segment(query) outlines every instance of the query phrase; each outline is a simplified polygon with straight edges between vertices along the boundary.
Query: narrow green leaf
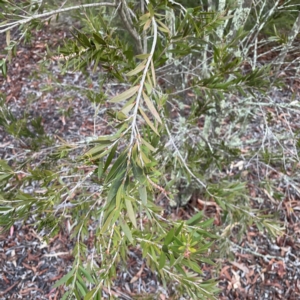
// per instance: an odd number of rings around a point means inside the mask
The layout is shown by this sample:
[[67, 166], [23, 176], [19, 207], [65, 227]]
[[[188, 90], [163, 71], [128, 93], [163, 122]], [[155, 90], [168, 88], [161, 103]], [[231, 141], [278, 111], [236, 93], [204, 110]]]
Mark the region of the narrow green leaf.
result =
[[149, 19], [151, 17], [149, 12], [147, 12], [147, 13], [139, 17], [139, 18], [141, 21], [145, 21]]
[[135, 86], [116, 96], [109, 100], [109, 102], [116, 103], [127, 99], [131, 97], [137, 92], [140, 87], [138, 84], [137, 86]]
[[161, 31], [169, 34], [170, 32], [170, 31], [165, 29], [165, 27], [159, 26], [158, 25], [158, 29]]
[[178, 264], [175, 264], [174, 266], [178, 273], [184, 275], [186, 274], [185, 270]]
[[7, 63], [5, 59], [2, 59], [0, 62], [0, 67], [3, 77], [5, 77], [6, 79], [7, 75]]
[[109, 155], [108, 156], [103, 169], [103, 172], [107, 172], [106, 171], [115, 155], [117, 148], [118, 144], [116, 143], [112, 148]]
[[157, 120], [161, 125], [162, 123], [162, 121], [157, 111], [152, 102], [145, 92], [143, 92], [143, 96], [145, 103], [146, 101], [147, 106], [152, 114]]
[[120, 210], [116, 209], [114, 209], [107, 218], [103, 226], [101, 227], [100, 234], [103, 234], [107, 229], [113, 222], [112, 223], [113, 219], [114, 219], [118, 218], [120, 214]]
[[166, 260], [166, 256], [164, 252], [161, 252], [159, 259], [159, 264], [158, 269], [160, 270], [165, 266]]
[[135, 56], [136, 58], [141, 59], [147, 59], [148, 58], [150, 54], [148, 53], [144, 53], [146, 54], [140, 54]]
[[173, 240], [174, 239], [175, 231], [173, 227], [168, 233], [166, 236], [164, 241], [164, 245], [168, 246]]
[[87, 152], [86, 151], [85, 156], [92, 157], [96, 154], [100, 154], [98, 153], [100, 152], [108, 147], [111, 143], [109, 142], [107, 143], [101, 144], [94, 147]]
[[193, 216], [193, 217], [186, 221], [186, 224], [190, 226], [192, 226], [198, 223], [203, 217], [203, 211], [199, 211], [198, 213]]
[[61, 299], [62, 300], [72, 299], [71, 298], [72, 291], [68, 290], [70, 291], [68, 291], [65, 293], [64, 294]]
[[196, 252], [197, 253], [205, 253], [213, 244], [213, 242], [211, 242], [206, 244], [200, 245], [202, 246], [198, 248]]
[[139, 189], [139, 194], [143, 204], [146, 206], [147, 204], [147, 193], [146, 186], [142, 185], [144, 186], [139, 186], [138, 191]]
[[[110, 182], [113, 178], [117, 176], [117, 173], [120, 173], [120, 170], [124, 170], [122, 169], [126, 168], [127, 152], [127, 149], [125, 149], [119, 156], [116, 161], [115, 161], [108, 174], [105, 181], [106, 183]], [[104, 171], [106, 170], [104, 167]]]
[[93, 33], [93, 36], [97, 43], [104, 45], [106, 45], [105, 39], [104, 41], [101, 36], [99, 34], [95, 33]]
[[100, 160], [98, 165], [97, 174], [98, 179], [102, 179], [101, 178], [103, 174], [103, 162]]
[[184, 222], [181, 222], [180, 226], [176, 229], [175, 234], [175, 236], [178, 236], [181, 231], [182, 227], [183, 229]]
[[96, 297], [92, 300], [102, 300], [102, 294], [100, 290], [99, 290], [97, 294], [96, 293]]
[[76, 281], [76, 286], [79, 290], [82, 296], [84, 297], [86, 294], [86, 287], [85, 287], [78, 281]]
[[151, 3], [148, 3], [148, 8], [150, 15], [151, 19], [154, 15], [154, 11], [153, 7]]
[[199, 225], [201, 228], [205, 228], [209, 227], [213, 224], [214, 220], [214, 218], [211, 218], [205, 221], [200, 223]]
[[148, 117], [141, 108], [140, 106], [139, 109], [139, 110], [144, 119], [151, 129], [158, 135], [159, 135], [158, 131], [157, 130], [153, 124]]
[[171, 268], [174, 264], [176, 260], [175, 259], [173, 255], [169, 255], [169, 260], [170, 266]]
[[122, 228], [123, 231], [130, 242], [132, 243], [133, 241], [132, 233], [130, 229], [125, 220], [121, 217], [120, 218], [120, 224]]
[[104, 150], [106, 151], [100, 152], [98, 155], [97, 153], [92, 156], [89, 157], [93, 160], [96, 160], [101, 158], [108, 154], [109, 150]]
[[169, 29], [164, 23], [157, 19], [156, 20], [160, 26], [158, 27], [161, 31], [169, 34], [170, 36], [171, 34], [171, 33]]
[[96, 284], [95, 283], [93, 279], [90, 274], [89, 274], [87, 270], [85, 270], [80, 264], [79, 267], [80, 270], [88, 281], [92, 284]]
[[78, 29], [74, 28], [73, 28], [77, 34], [77, 37], [75, 33], [72, 33], [72, 34], [78, 41], [83, 47], [88, 48], [91, 46], [90, 42], [87, 36], [79, 31]]
[[96, 143], [98, 141], [105, 142], [114, 141], [120, 137], [120, 133], [116, 134], [110, 135], [106, 135], [97, 137], [94, 141], [93, 139], [93, 144], [94, 142]]
[[135, 213], [133, 208], [131, 200], [127, 197], [125, 197], [125, 203], [127, 210], [127, 212], [128, 216], [132, 223], [135, 228], [137, 228], [137, 225]]
[[141, 184], [145, 184], [146, 180], [147, 180], [145, 175], [144, 174], [142, 168], [138, 165], [132, 160], [131, 159], [131, 163], [133, 174], [135, 179], [139, 181]]
[[121, 200], [123, 196], [124, 192], [124, 186], [125, 185], [121, 184], [117, 192], [116, 197], [116, 207], [119, 208], [120, 208]]
[[138, 65], [135, 69], [131, 71], [124, 75], [128, 76], [132, 76], [135, 75], [139, 73], [143, 70], [144, 70], [146, 62], [147, 61], [144, 61]]
[[150, 77], [149, 79], [148, 77], [148, 82], [145, 82], [145, 85], [147, 92], [148, 95], [151, 95], [153, 87], [151, 83]]
[[84, 300], [96, 299], [93, 297], [97, 294], [95, 293], [99, 293], [99, 291], [96, 292], [97, 288], [94, 288], [85, 295]]
[[121, 111], [127, 116], [128, 114], [135, 105], [135, 101], [134, 103], [132, 103], [123, 107]]
[[13, 169], [8, 165], [6, 161], [0, 159], [0, 167], [4, 170], [13, 172]]
[[225, 203], [221, 200], [216, 198], [215, 200], [220, 207], [225, 211], [226, 211], [226, 207]]
[[126, 171], [126, 167], [122, 167], [122, 169], [120, 169], [120, 172], [118, 172], [111, 185], [107, 196], [107, 202], [109, 202], [113, 200], [116, 195], [118, 190], [124, 179], [125, 171]]
[[143, 144], [150, 150], [153, 152], [157, 151], [156, 150], [152, 145], [142, 138], [143, 139], [141, 139]]
[[4, 175], [0, 175], [0, 181], [4, 181], [3, 180], [11, 178], [13, 175], [11, 174], [2, 174]]
[[189, 267], [194, 271], [199, 274], [202, 274], [202, 271], [199, 265], [196, 263], [190, 260], [187, 260], [187, 266]]
[[81, 300], [82, 299], [80, 294], [78, 290], [74, 289], [73, 288], [73, 293], [74, 293], [77, 300]]
[[65, 275], [53, 285], [53, 288], [56, 288], [66, 283], [73, 275], [75, 271], [75, 268], [72, 269], [72, 270]]
[[141, 156], [143, 161], [144, 161], [145, 165], [145, 166], [149, 166], [151, 163], [151, 165], [156, 162], [152, 161], [151, 161], [143, 151], [140, 151]]
[[213, 234], [209, 232], [206, 230], [197, 229], [196, 235], [197, 234], [199, 234], [199, 236], [212, 238], [213, 239], [218, 239], [218, 235]]
[[213, 261], [208, 258], [204, 257], [201, 257], [200, 260], [205, 263], [212, 265], [216, 265]]
[[5, 206], [0, 206], [0, 215], [4, 215], [14, 210], [14, 209], [13, 207]]

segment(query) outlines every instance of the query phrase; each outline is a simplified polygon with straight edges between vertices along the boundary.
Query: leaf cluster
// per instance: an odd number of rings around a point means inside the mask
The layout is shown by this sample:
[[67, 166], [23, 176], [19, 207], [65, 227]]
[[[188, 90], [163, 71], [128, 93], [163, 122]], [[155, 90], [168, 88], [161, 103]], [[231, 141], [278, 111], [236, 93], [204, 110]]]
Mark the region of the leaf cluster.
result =
[[[82, 93], [98, 109], [103, 106], [111, 129], [110, 134], [101, 134], [74, 142], [61, 139], [57, 145], [53, 145], [43, 129], [41, 117], [31, 118], [25, 113], [20, 119], [13, 114], [3, 98], [0, 104], [0, 127], [26, 147], [27, 151], [18, 157], [11, 156], [5, 161], [0, 159], [0, 226], [7, 230], [16, 221], [30, 219], [31, 214], [36, 216], [33, 226], [48, 231], [48, 237], [55, 235], [59, 230], [66, 232], [74, 242], [72, 269], [53, 286], [66, 285], [66, 292], [62, 299], [101, 299], [104, 290], [110, 290], [118, 273], [126, 262], [130, 251], [136, 251], [148, 267], [158, 274], [166, 290], [171, 283], [178, 297], [185, 294], [194, 299], [213, 299], [218, 291], [214, 280], [204, 280], [203, 264], [215, 265], [213, 253], [229, 254], [228, 241], [232, 238], [241, 239], [249, 226], [255, 226], [276, 236], [282, 229], [266, 211], [250, 209], [252, 199], [248, 189], [244, 166], [256, 155], [254, 151], [242, 152], [253, 141], [245, 141], [246, 128], [257, 114], [255, 106], [273, 83], [271, 65], [261, 66], [255, 62], [248, 70], [243, 67], [250, 58], [249, 51], [252, 39], [260, 33], [262, 27], [256, 26], [247, 31], [247, 17], [242, 25], [234, 19], [239, 11], [228, 5], [221, 10], [209, 6], [205, 0], [199, 8], [189, 1], [145, 1], [142, 6], [136, 1], [117, 1], [115, 5], [95, 9], [82, 6], [75, 16], [82, 26], [72, 29], [72, 35], [58, 51], [56, 58], [63, 74], [69, 70], [82, 72], [88, 77], [98, 73], [99, 90], [67, 87], [66, 92]], [[217, 216], [210, 216], [194, 207], [194, 215], [188, 220], [177, 221], [168, 217], [171, 203], [161, 208], [158, 199], [165, 199], [179, 206], [186, 205], [193, 198], [215, 204]], [[41, 6], [22, 6], [29, 15], [39, 10], [48, 12], [47, 2]], [[24, 35], [40, 22], [34, 17], [28, 25], [20, 23]], [[257, 153], [260, 163], [271, 164], [269, 151]], [[11, 3], [6, 10], [16, 14], [16, 22], [23, 19], [20, 11]], [[87, 243], [91, 235], [96, 260], [90, 258]], [[8, 43], [7, 54], [16, 54], [16, 43]], [[118, 91], [107, 89], [108, 84], [117, 82], [121, 87]], [[6, 76], [6, 63], [10, 61], [8, 55], [0, 65]], [[9, 22], [9, 15], [2, 13], [0, 17]], [[55, 50], [48, 50], [49, 60]]]

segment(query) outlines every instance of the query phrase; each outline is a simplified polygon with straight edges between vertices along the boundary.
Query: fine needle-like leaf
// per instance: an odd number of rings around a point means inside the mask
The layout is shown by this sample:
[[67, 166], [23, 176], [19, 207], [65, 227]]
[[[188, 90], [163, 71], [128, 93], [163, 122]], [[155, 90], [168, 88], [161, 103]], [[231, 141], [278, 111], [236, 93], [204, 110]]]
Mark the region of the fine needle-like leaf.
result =
[[160, 124], [162, 124], [162, 121], [157, 111], [152, 102], [145, 92], [143, 92], [143, 96], [144, 100], [153, 116], [155, 117]]
[[136, 219], [135, 212], [132, 205], [131, 198], [127, 197], [125, 197], [125, 203], [127, 210], [128, 216], [132, 223], [135, 228], [137, 228], [137, 224]]
[[115, 103], [120, 102], [127, 99], [131, 97], [137, 92], [140, 87], [138, 84], [137, 86], [135, 86], [116, 96], [109, 100], [109, 102]]
[[140, 109], [139, 107], [139, 110], [141, 114], [146, 122], [154, 132], [158, 135], [159, 135], [158, 131], [157, 130], [146, 114], [144, 112], [141, 107]]
[[135, 75], [139, 73], [143, 70], [144, 70], [146, 64], [146, 60], [144, 61], [138, 65], [135, 69], [127, 73], [126, 76], [131, 76]]

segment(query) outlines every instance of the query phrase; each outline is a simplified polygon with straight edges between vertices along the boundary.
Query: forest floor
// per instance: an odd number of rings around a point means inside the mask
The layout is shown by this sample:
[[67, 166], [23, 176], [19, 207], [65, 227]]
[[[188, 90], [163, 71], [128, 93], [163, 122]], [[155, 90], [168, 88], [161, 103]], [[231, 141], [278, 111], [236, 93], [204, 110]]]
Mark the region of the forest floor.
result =
[[[218, 299], [300, 299], [300, 200], [295, 193], [278, 202], [265, 190], [260, 190], [253, 182], [259, 181], [257, 173], [250, 172], [249, 186], [252, 194], [259, 194], [264, 201], [258, 206], [257, 202], [253, 202], [253, 208], [267, 209], [271, 212], [279, 213], [279, 217], [285, 226], [285, 234], [274, 239], [269, 238], [267, 234], [258, 230], [255, 226], [250, 227], [241, 242], [233, 241], [233, 255], [230, 261], [225, 259], [221, 261], [221, 267], [217, 272], [208, 266], [204, 266], [206, 274], [217, 279], [221, 291]], [[31, 44], [20, 46], [9, 67], [7, 79], [0, 78], [0, 91], [6, 94], [6, 103], [17, 118], [26, 113], [31, 117], [41, 116], [46, 133], [54, 137], [70, 141], [93, 135], [95, 130], [94, 109], [89, 101], [74, 91], [65, 95], [64, 88], [74, 86], [89, 89], [98, 87], [96, 74], [93, 82], [87, 82], [83, 74], [76, 72], [68, 72], [62, 75], [58, 67], [58, 62], [53, 61], [49, 66], [53, 77], [41, 74], [37, 63], [45, 56], [46, 44], [58, 45], [66, 35], [63, 30], [50, 28], [48, 30], [36, 32]], [[24, 224], [18, 223], [8, 232], [0, 233], [0, 299], [60, 299], [64, 288], [53, 288], [54, 283], [71, 269], [73, 260], [72, 253], [73, 241], [67, 233], [63, 231], [46, 243], [43, 238], [43, 234], [34, 230], [34, 217]], [[147, 268], [138, 252], [130, 251], [126, 270], [120, 271], [112, 291], [113, 295], [122, 299], [157, 299], [172, 299], [160, 284], [158, 278]], [[18, 145], [0, 126], [0, 158], [6, 160], [26, 150]], [[201, 209], [201, 204], [192, 201], [185, 207], [171, 210], [171, 217], [178, 219], [190, 217], [193, 212], [191, 206], [196, 205]], [[290, 88], [294, 90], [278, 91], [274, 97], [279, 97], [283, 101], [289, 101], [292, 94], [300, 101], [297, 82]], [[100, 115], [96, 123], [97, 133], [105, 132], [107, 123]], [[262, 169], [260, 176], [278, 176], [277, 170]], [[56, 87], [51, 92], [42, 87], [52, 83]], [[277, 189], [287, 189], [285, 185]]]

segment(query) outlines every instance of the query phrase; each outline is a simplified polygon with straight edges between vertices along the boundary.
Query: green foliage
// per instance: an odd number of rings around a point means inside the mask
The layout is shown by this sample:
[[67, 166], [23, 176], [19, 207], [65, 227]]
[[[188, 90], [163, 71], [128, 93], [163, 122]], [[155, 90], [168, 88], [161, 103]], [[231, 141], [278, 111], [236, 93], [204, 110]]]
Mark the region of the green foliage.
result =
[[44, 130], [42, 123], [42, 117], [38, 116], [28, 121], [28, 116], [26, 113], [20, 118], [15, 117], [5, 103], [5, 98], [3, 94], [0, 94], [0, 124], [6, 131], [8, 133], [21, 141], [25, 147], [29, 148], [36, 151], [43, 145], [50, 146], [52, 143], [51, 138], [47, 137]]
[[[92, 7], [80, 6], [50, 12], [47, 3], [24, 3], [17, 6], [9, 2], [1, 16], [0, 30], [8, 32], [16, 25], [20, 25], [25, 38], [29, 38], [32, 29], [41, 27], [44, 21], [55, 15], [77, 10], [74, 17], [80, 21], [78, 28], [72, 28], [72, 35], [58, 51], [62, 72], [78, 70], [91, 77], [89, 70], [99, 74], [99, 90], [84, 91], [77, 87], [66, 87], [66, 94], [71, 90], [82, 94], [96, 106], [105, 106], [112, 133], [75, 142], [62, 141], [55, 147], [45, 133], [40, 116], [29, 120], [29, 115], [15, 116], [6, 104], [4, 95], [0, 104], [0, 125], [6, 132], [25, 145], [27, 150], [22, 160], [12, 158], [8, 161], [0, 160], [0, 226], [7, 230], [15, 221], [24, 220], [34, 213], [37, 217], [35, 227], [49, 231], [49, 236], [54, 235], [66, 223], [71, 224], [68, 229], [75, 242], [73, 253], [75, 259], [72, 270], [57, 282], [54, 286], [66, 285], [67, 291], [62, 299], [101, 299], [104, 288], [109, 290], [121, 264], [126, 262], [129, 248], [142, 252], [142, 257], [150, 268], [158, 273], [165, 288], [172, 282], [176, 296], [187, 295], [193, 299], [213, 299], [218, 291], [214, 280], [203, 281], [202, 263], [214, 265], [215, 253], [230, 253], [230, 237], [240, 239], [250, 225], [277, 235], [282, 229], [266, 211], [250, 209], [252, 199], [243, 173], [246, 163], [252, 159], [254, 152], [241, 153], [252, 141], [245, 141], [247, 126], [258, 112], [255, 108], [258, 96], [266, 94], [275, 81], [270, 64], [259, 66], [256, 62], [246, 71], [243, 66], [250, 59], [251, 39], [259, 34], [266, 23], [266, 19], [257, 19], [262, 25], [249, 28], [249, 21], [264, 5], [247, 10], [250, 17], [239, 23], [234, 17], [245, 16], [230, 2], [221, 10], [203, 1], [196, 6], [194, 1], [145, 1], [142, 7], [138, 1], [124, 1], [104, 7], [101, 2]], [[193, 195], [214, 203], [220, 216], [219, 223], [195, 208], [195, 215], [187, 221], [175, 221], [166, 217], [166, 211], [155, 202], [159, 193], [175, 206], [186, 205]], [[3, 75], [7, 76], [7, 64], [16, 53], [17, 43], [10, 41], [0, 65]], [[95, 263], [89, 258], [86, 243], [92, 223], [95, 249], [100, 261]], [[257, 155], [260, 162], [272, 166], [270, 161], [278, 162], [278, 156], [263, 148]], [[111, 82], [119, 82], [123, 87], [114, 97], [102, 87]], [[34, 17], [27, 19], [22, 14], [23, 10]], [[234, 167], [238, 169], [232, 177], [231, 172]]]

